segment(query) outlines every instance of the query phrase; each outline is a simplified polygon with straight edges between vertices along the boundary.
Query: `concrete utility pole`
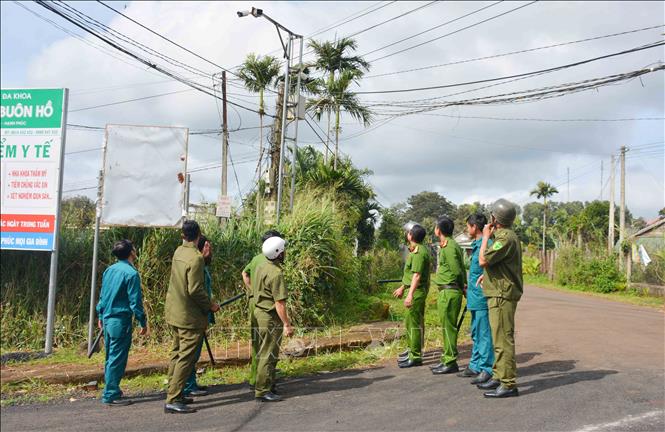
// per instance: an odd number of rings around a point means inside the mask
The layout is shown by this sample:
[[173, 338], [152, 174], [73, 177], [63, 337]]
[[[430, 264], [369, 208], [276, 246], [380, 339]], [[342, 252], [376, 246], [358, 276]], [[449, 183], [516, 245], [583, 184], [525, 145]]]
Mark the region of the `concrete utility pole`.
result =
[[222, 154], [222, 169], [221, 190], [221, 194], [223, 197], [227, 196], [228, 192], [227, 188], [228, 184], [227, 180], [228, 174], [227, 160], [228, 156], [228, 134], [227, 111], [226, 75], [226, 71], [222, 71], [222, 94], [223, 122], [222, 127], [223, 131]]
[[614, 244], [615, 213], [615, 178], [616, 164], [615, 155], [611, 155], [610, 180], [610, 187], [609, 210], [608, 235], [608, 252], [611, 254], [613, 250]]
[[[625, 239], [625, 154], [627, 150], [625, 146], [622, 146], [620, 156], [620, 221], [620, 225], [619, 242], [621, 248]], [[621, 255], [621, 263], [623, 266], [623, 258], [624, 260], [623, 253]]]
[[603, 168], [603, 160], [601, 160], [600, 175], [600, 201], [602, 201], [603, 195], [603, 173], [604, 175]]

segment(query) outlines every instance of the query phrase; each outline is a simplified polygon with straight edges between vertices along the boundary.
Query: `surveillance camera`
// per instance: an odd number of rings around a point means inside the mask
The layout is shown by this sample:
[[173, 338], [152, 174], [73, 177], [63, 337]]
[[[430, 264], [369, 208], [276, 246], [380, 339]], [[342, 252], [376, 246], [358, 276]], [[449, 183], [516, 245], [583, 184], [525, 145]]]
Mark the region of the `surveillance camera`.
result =
[[239, 17], [244, 17], [250, 15], [250, 11], [237, 11], [238, 18]]
[[258, 18], [258, 17], [262, 16], [263, 11], [262, 10], [262, 9], [252, 7], [251, 13], [253, 16]]

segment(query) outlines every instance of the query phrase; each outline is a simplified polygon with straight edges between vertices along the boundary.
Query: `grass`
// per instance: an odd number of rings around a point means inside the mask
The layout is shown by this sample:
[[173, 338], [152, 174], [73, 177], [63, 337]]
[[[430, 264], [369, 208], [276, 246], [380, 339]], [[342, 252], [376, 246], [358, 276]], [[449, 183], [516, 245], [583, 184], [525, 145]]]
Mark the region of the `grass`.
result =
[[[393, 356], [398, 349], [395, 344], [383, 347], [344, 352], [329, 353], [307, 358], [280, 360], [278, 366], [281, 371], [281, 377], [291, 378], [326, 372], [349, 369], [365, 368], [378, 364], [387, 356]], [[65, 385], [53, 385], [36, 380], [15, 384], [2, 384], [0, 393], [2, 394], [0, 405], [5, 406], [53, 402], [76, 399], [89, 398], [101, 398], [101, 389], [94, 391], [86, 391], [77, 386], [73, 387]], [[207, 368], [198, 378], [199, 384], [210, 386], [240, 384], [246, 381], [249, 371], [249, 365], [214, 369]], [[121, 382], [122, 388], [126, 395], [133, 396], [157, 393], [166, 390], [166, 374], [154, 374], [126, 379]]]
[[549, 280], [547, 276], [541, 275], [533, 276], [529, 275], [524, 276], [525, 283], [564, 292], [575, 292], [586, 295], [620, 302], [635, 305], [662, 309], [665, 305], [665, 298], [649, 296], [644, 295], [634, 290], [619, 291], [611, 293], [601, 293], [590, 291], [584, 287], [576, 286], [563, 286], [554, 282]]

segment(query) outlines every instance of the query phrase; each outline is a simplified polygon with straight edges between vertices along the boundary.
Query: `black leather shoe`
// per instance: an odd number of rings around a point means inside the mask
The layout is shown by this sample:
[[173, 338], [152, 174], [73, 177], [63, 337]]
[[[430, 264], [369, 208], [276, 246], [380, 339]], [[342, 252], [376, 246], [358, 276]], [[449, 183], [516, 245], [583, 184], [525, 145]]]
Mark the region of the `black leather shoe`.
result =
[[407, 360], [398, 364], [399, 368], [408, 368], [422, 366], [422, 360]]
[[473, 379], [469, 382], [473, 385], [476, 385], [485, 383], [491, 379], [492, 377], [493, 376], [485, 371], [483, 371]]
[[500, 385], [500, 381], [496, 380], [492, 378], [492, 379], [489, 380], [481, 384], [477, 384], [477, 388], [484, 390], [492, 390], [498, 388]]
[[480, 374], [476, 371], [467, 367], [467, 368], [457, 375], [459, 377], [467, 378], [476, 377]]
[[284, 399], [280, 396], [271, 392], [269, 392], [260, 397], [256, 397], [256, 400], [260, 402], [278, 402], [283, 400]]
[[273, 385], [270, 390], [270, 393], [272, 393], [276, 395], [280, 394], [279, 393], [276, 385]]
[[431, 370], [432, 373], [436, 375], [441, 374], [450, 374], [455, 373], [459, 371], [459, 366], [455, 363], [453, 363], [449, 365], [444, 365], [441, 367], [435, 368]]
[[108, 406], [125, 406], [132, 405], [133, 401], [128, 399], [121, 398], [111, 401], [103, 401], [104, 404]]
[[179, 403], [185, 405], [191, 404], [194, 403], [194, 399], [189, 397], [183, 397], [181, 398], [175, 402], [173, 403]]
[[515, 397], [519, 396], [519, 393], [517, 387], [512, 388], [508, 389], [500, 385], [499, 387], [492, 391], [484, 393], [484, 397], [489, 398], [500, 398]]
[[442, 363], [440, 362], [435, 365], [430, 366], [430, 370], [431, 370], [435, 369], [444, 367], [446, 366]]
[[196, 397], [200, 397], [209, 395], [209, 392], [205, 390], [199, 389], [195, 390], [194, 390], [188, 393], [188, 396]]
[[196, 412], [196, 409], [191, 408], [186, 405], [179, 402], [175, 402], [171, 404], [166, 404], [164, 407], [164, 412], [166, 413], [185, 414], [192, 413]]

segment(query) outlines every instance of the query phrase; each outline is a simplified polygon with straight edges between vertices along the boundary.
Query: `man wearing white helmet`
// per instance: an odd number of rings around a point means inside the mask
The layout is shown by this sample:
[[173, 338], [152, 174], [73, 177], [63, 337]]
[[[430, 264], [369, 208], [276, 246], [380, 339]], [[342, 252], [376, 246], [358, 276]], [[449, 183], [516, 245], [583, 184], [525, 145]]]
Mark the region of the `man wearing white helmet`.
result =
[[271, 237], [263, 242], [262, 251], [268, 262], [257, 268], [251, 279], [252, 293], [254, 308], [252, 327], [258, 328], [258, 359], [255, 388], [255, 396], [258, 401], [267, 402], [276, 402], [283, 399], [275, 392], [275, 367], [279, 357], [280, 345], [282, 335], [291, 336], [293, 332], [286, 309], [287, 291], [282, 268], [285, 256], [285, 240], [279, 237]]

